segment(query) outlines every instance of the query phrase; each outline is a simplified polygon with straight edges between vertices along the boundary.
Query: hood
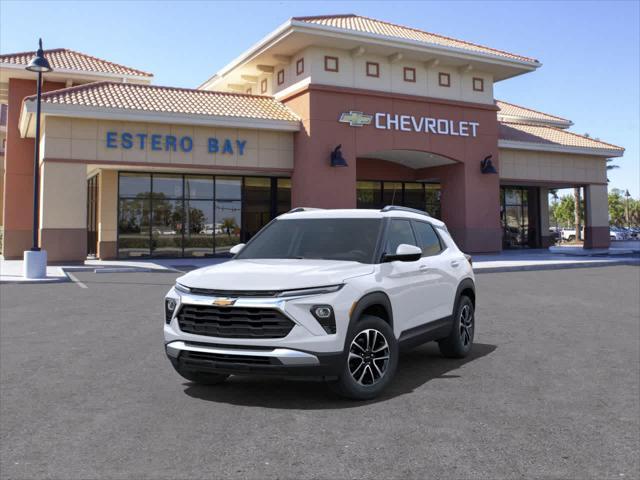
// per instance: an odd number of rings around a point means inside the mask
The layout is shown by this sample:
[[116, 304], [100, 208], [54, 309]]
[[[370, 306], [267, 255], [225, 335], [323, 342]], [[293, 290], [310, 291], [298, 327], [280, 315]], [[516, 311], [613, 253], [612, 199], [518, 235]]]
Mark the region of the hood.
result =
[[356, 262], [326, 260], [272, 259], [248, 259], [246, 260], [231, 260], [227, 262], [195, 270], [177, 279], [178, 282], [188, 287], [221, 290], [284, 290], [331, 285], [342, 283], [349, 278], [373, 273], [374, 269], [373, 265], [364, 264]]

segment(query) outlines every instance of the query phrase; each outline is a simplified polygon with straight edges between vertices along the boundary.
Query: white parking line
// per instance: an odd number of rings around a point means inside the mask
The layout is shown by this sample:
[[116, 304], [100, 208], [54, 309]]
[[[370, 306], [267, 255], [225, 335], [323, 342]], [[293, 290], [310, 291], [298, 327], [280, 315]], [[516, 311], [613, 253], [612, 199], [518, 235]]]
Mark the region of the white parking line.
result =
[[76, 276], [69, 272], [66, 272], [68, 277], [77, 285], [81, 288], [87, 289], [88, 288], [87, 285], [80, 281], [79, 280]]

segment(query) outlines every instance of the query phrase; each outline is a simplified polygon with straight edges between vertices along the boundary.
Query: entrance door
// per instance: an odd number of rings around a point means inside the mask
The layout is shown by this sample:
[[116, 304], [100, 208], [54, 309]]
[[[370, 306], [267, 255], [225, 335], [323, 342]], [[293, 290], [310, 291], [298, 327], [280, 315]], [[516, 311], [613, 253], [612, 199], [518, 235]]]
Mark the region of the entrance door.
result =
[[501, 220], [503, 232], [503, 248], [507, 249], [512, 248], [536, 248], [540, 246], [539, 234], [539, 189], [535, 187], [506, 186], [501, 188]]
[[97, 230], [98, 223], [98, 175], [95, 175], [87, 180], [87, 256], [97, 256], [98, 228]]

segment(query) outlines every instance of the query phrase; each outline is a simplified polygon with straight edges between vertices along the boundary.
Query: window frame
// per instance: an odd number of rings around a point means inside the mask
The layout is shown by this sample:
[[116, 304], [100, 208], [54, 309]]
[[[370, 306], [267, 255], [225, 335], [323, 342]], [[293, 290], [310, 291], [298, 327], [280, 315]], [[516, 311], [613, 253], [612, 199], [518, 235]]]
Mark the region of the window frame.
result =
[[[473, 77], [472, 80], [472, 85], [473, 91], [480, 92], [484, 92], [484, 79], [479, 77]], [[476, 88], [476, 82], [478, 82], [480, 88]]]
[[281, 85], [284, 84], [285, 78], [285, 76], [284, 69], [281, 69], [277, 72], [276, 77], [277, 81], [277, 85]]
[[261, 94], [263, 94], [267, 93], [268, 87], [268, 82], [266, 78], [265, 78], [261, 80], [260, 87]]
[[[440, 87], [450, 88], [451, 86], [451, 74], [446, 72], [439, 72], [438, 75], [438, 83]], [[446, 78], [446, 82], [442, 80]]]
[[296, 75], [300, 75], [304, 73], [304, 57], [302, 57], [296, 61]]
[[[403, 78], [405, 82], [416, 83], [417, 79], [417, 75], [416, 68], [412, 67], [403, 67]], [[412, 79], [408, 78], [407, 73], [408, 73], [411, 72], [413, 76]]]
[[[325, 55], [324, 58], [324, 70], [328, 72], [336, 73], [339, 72], [339, 57]], [[335, 68], [329, 68], [329, 62], [331, 61], [335, 61]]]
[[[414, 233], [414, 237], [416, 237], [416, 241], [418, 241], [418, 234], [414, 225], [419, 223], [428, 225], [433, 231], [438, 241], [440, 249], [439, 252], [432, 254], [422, 254], [420, 258], [425, 258], [437, 256], [442, 254], [448, 247], [443, 241], [438, 231], [437, 227], [432, 224], [428, 221], [424, 220], [411, 219], [411, 223]], [[422, 249], [423, 248], [418, 245]]]
[[[367, 77], [375, 78], [379, 78], [380, 76], [380, 64], [377, 62], [373, 62], [367, 61], [365, 67], [365, 72]], [[375, 74], [370, 73], [369, 68], [370, 66], [375, 68]]]

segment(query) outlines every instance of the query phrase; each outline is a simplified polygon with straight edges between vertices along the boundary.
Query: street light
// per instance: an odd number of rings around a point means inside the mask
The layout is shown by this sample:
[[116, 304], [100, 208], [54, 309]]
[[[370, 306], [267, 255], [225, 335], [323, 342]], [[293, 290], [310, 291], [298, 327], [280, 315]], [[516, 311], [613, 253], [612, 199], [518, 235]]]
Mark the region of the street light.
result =
[[627, 224], [627, 226], [630, 230], [630, 225], [629, 206], [629, 199], [631, 195], [630, 194], [629, 190], [627, 189], [624, 195], [626, 200], [625, 205], [625, 217]]
[[36, 126], [34, 152], [33, 200], [33, 240], [31, 250], [24, 252], [24, 266], [23, 273], [25, 278], [46, 278], [47, 252], [40, 249], [38, 232], [39, 226], [39, 159], [40, 137], [41, 105], [42, 74], [53, 70], [45, 56], [42, 47], [42, 40], [39, 38], [39, 47], [35, 55], [25, 69], [32, 72], [37, 72], [37, 97]]

